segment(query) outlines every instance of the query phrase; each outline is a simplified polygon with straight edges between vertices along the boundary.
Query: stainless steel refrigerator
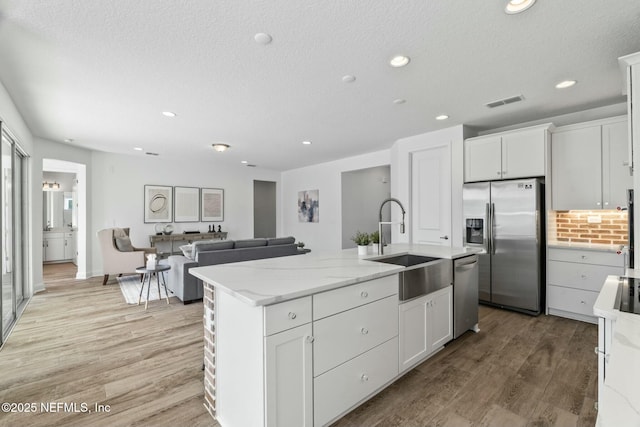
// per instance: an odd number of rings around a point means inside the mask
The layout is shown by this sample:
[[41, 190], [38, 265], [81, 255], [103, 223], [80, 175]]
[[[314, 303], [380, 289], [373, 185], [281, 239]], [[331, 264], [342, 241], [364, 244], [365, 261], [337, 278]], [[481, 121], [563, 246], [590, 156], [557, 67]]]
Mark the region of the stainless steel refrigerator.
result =
[[544, 246], [544, 185], [540, 179], [522, 179], [517, 180], [471, 183], [463, 185], [464, 240], [466, 246], [482, 247], [483, 251], [479, 255], [479, 302], [539, 315], [544, 306], [545, 271]]

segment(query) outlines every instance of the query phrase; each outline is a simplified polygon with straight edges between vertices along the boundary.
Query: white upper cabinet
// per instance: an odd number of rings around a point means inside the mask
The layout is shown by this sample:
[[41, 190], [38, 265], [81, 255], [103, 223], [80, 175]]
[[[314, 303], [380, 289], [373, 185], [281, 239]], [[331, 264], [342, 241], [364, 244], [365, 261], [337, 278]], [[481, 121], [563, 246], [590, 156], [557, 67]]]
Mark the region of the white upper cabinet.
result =
[[464, 147], [465, 171], [465, 182], [492, 180], [501, 179], [502, 161], [501, 137], [491, 137], [482, 137], [465, 140]]
[[520, 178], [545, 176], [545, 167], [546, 149], [550, 124], [546, 124], [517, 130], [467, 139], [464, 144], [465, 182], [469, 182]]
[[600, 121], [589, 124], [574, 125], [559, 129], [552, 134], [551, 154], [552, 210], [572, 210], [615, 209], [619, 206], [626, 206], [626, 188], [632, 188], [632, 178], [629, 173], [627, 143], [627, 120], [619, 118], [611, 121]]

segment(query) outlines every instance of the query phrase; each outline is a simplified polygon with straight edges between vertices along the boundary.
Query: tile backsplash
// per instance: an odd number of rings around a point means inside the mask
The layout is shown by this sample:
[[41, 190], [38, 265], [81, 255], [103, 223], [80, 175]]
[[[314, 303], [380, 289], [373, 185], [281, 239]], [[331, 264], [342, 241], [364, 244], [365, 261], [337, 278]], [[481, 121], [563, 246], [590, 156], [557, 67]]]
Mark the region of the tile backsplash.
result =
[[555, 241], [559, 242], [592, 244], [619, 245], [627, 244], [628, 230], [627, 213], [614, 210], [601, 210], [595, 211], [574, 210], [570, 211], [553, 211], [549, 212], [548, 223], [548, 241], [551, 242]]

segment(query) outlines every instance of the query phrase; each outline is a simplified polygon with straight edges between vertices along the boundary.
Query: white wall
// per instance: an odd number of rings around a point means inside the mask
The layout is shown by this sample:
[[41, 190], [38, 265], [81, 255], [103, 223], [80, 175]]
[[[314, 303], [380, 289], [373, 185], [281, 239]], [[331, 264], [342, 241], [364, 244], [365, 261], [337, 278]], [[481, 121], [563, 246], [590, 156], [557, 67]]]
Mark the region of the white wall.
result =
[[[91, 167], [89, 173], [92, 184], [89, 188], [92, 194], [90, 210], [91, 226], [88, 234], [92, 236], [100, 229], [117, 226], [129, 228], [133, 246], [144, 247], [149, 246], [149, 235], [155, 234], [154, 224], [145, 224], [143, 210], [144, 185], [158, 185], [215, 188], [224, 188], [224, 221], [214, 224], [222, 226], [222, 231], [228, 232], [228, 239], [253, 238], [253, 180], [275, 181], [277, 189], [280, 181], [280, 172], [256, 168], [249, 168], [239, 164], [226, 165], [219, 162], [215, 164], [209, 159], [203, 159], [200, 163], [188, 162], [179, 159], [147, 156], [143, 154], [135, 155], [120, 155], [94, 151], [91, 157]], [[100, 253], [97, 242], [93, 242], [91, 249], [91, 275], [102, 275], [102, 269]], [[206, 231], [210, 223], [174, 223], [174, 233], [193, 230]]]
[[[409, 207], [411, 195], [411, 153], [443, 144], [451, 144], [451, 184], [452, 188], [451, 201], [452, 227], [452, 246], [462, 246], [462, 190], [464, 169], [463, 164], [463, 143], [465, 136], [465, 128], [461, 125], [401, 139], [394, 144], [391, 151], [391, 194]], [[392, 242], [410, 242], [410, 233], [400, 234], [396, 226], [392, 230]], [[399, 222], [402, 214], [396, 209], [392, 209], [392, 221]], [[412, 218], [408, 217], [409, 223]]]
[[[342, 245], [341, 236], [342, 219], [341, 192], [341, 176], [342, 172], [390, 164], [390, 150], [384, 150], [376, 152], [283, 172], [281, 180], [282, 185], [281, 198], [282, 235], [293, 235], [297, 241], [303, 241], [308, 249], [315, 251], [332, 251], [341, 250]], [[297, 208], [297, 199], [299, 191], [319, 189], [319, 223], [303, 223], [298, 221]]]

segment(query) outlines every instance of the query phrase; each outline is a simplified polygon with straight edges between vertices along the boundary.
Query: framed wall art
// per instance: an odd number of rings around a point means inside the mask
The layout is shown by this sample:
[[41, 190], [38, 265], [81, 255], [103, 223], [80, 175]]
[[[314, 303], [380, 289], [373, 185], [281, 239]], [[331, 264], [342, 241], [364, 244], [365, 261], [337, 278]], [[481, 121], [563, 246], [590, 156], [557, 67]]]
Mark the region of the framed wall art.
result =
[[219, 189], [201, 188], [200, 197], [201, 195], [201, 216], [200, 220], [203, 222], [224, 221], [224, 189]]
[[319, 223], [319, 190], [307, 190], [298, 192], [298, 198], [297, 205], [299, 222], [306, 222]]
[[174, 186], [174, 222], [198, 222], [200, 217], [200, 192], [199, 188], [189, 187], [184, 187]]
[[144, 222], [149, 223], [172, 222], [173, 204], [173, 188], [169, 186], [144, 185]]

